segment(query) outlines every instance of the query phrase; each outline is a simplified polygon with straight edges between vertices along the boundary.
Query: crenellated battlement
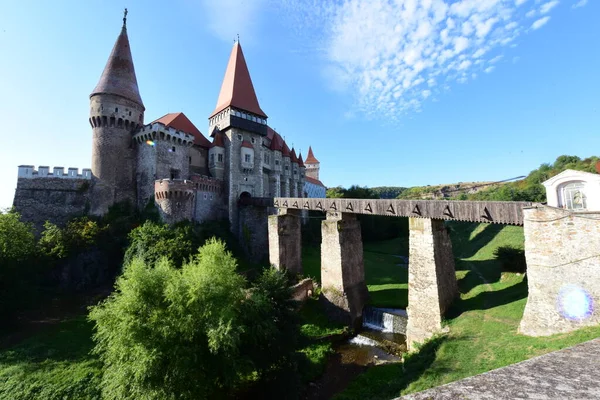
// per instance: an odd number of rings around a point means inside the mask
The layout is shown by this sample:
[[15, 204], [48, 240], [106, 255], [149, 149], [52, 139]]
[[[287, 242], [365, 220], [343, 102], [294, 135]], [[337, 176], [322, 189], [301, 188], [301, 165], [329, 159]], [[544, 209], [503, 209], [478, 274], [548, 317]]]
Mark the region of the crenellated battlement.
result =
[[223, 193], [224, 187], [224, 182], [221, 180], [206, 176], [202, 175], [192, 175], [191, 180], [197, 184], [197, 189], [198, 191], [218, 193], [219, 194]]
[[189, 180], [167, 179], [163, 179], [155, 181], [155, 196], [156, 200], [169, 199], [193, 199], [195, 195], [195, 191], [197, 190], [197, 184]]
[[167, 126], [161, 123], [155, 122], [157, 123], [149, 124], [141, 128], [139, 132], [133, 136], [133, 140], [138, 144], [142, 144], [148, 141], [163, 140], [169, 141], [174, 143], [191, 147], [194, 142], [194, 136]]
[[90, 180], [92, 177], [92, 173], [91, 169], [87, 168], [82, 169], [81, 174], [79, 174], [79, 168], [68, 168], [65, 174], [65, 167], [53, 167], [53, 172], [50, 172], [50, 167], [46, 166], [39, 166], [37, 170], [34, 165], [22, 165], [18, 167], [18, 179], [50, 178], [73, 179], [86, 179]]

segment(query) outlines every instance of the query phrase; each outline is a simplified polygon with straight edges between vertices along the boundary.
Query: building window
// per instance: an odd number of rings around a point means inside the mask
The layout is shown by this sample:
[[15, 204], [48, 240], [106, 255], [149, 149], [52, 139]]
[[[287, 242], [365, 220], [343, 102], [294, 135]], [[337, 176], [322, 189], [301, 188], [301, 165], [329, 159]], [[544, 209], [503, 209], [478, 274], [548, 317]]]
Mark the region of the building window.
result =
[[192, 158], [190, 155], [189, 160], [190, 165], [192, 162]]
[[223, 162], [223, 154], [218, 154], [218, 162]]
[[171, 150], [173, 152], [177, 151], [176, 150], [175, 146], [173, 146]]
[[587, 200], [584, 189], [585, 186], [583, 182], [574, 182], [568, 184], [563, 187], [563, 196], [564, 202], [563, 207], [572, 210], [583, 210], [587, 208], [586, 200]]
[[275, 165], [279, 166], [278, 165], [280, 164], [279, 160], [275, 160]]
[[237, 135], [239, 141], [243, 140], [243, 136], [240, 134]]
[[214, 163], [215, 155], [216, 154], [211, 154], [210, 157], [210, 162], [213, 163]]
[[251, 161], [251, 155], [247, 154], [245, 154], [244, 160], [246, 163], [250, 163]]
[[118, 113], [118, 108], [115, 108], [115, 113]]
[[253, 136], [251, 139], [251, 143], [254, 144], [255, 144], [255, 139]]
[[266, 153], [264, 153], [264, 162], [267, 164], [269, 164], [269, 155]]
[[285, 169], [287, 171], [289, 171], [289, 166], [286, 166]]

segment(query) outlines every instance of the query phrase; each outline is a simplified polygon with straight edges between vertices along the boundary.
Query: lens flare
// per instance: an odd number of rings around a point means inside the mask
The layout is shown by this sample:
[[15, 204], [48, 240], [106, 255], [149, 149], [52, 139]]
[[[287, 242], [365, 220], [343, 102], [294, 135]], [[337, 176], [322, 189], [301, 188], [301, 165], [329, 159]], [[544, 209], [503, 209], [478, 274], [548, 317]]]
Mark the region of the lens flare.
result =
[[153, 146], [156, 144], [151, 140], [147, 140], [146, 143], [147, 144], [151, 146]]
[[593, 312], [593, 300], [590, 294], [584, 289], [577, 285], [570, 284], [562, 287], [559, 292], [558, 297], [558, 310], [562, 316], [570, 320], [584, 320], [590, 317]]

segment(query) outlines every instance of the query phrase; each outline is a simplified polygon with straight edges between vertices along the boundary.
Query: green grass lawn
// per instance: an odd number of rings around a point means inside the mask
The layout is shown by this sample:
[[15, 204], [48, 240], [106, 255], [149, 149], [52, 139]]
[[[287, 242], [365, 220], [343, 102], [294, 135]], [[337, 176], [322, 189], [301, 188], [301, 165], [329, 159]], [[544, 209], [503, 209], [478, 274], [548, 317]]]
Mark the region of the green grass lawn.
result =
[[46, 399], [50, 400], [75, 399], [100, 399], [101, 364], [97, 358], [89, 353], [94, 346], [91, 338], [92, 324], [86, 321], [85, 316], [81, 316], [49, 328], [38, 334], [9, 349], [0, 350], [0, 399], [15, 400]]
[[451, 227], [457, 274], [461, 295], [447, 315], [446, 325], [451, 328], [448, 335], [434, 339], [423, 346], [419, 352], [409, 355], [403, 364], [386, 365], [373, 367], [350, 384], [336, 399], [389, 399], [402, 395], [423, 390], [521, 361], [532, 357], [563, 348], [600, 336], [600, 327], [582, 329], [572, 333], [536, 338], [519, 335], [517, 330], [526, 303], [527, 285], [525, 276], [512, 273], [500, 273], [499, 266], [492, 256], [495, 248], [504, 245], [523, 246], [523, 232], [521, 227], [482, 224], [452, 223]]

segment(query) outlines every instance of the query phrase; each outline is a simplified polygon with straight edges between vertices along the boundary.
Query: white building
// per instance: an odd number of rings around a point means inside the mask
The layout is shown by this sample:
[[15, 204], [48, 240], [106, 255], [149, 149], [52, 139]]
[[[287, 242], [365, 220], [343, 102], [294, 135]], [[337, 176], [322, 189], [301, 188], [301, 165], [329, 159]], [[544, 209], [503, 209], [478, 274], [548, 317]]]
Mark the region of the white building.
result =
[[542, 183], [546, 188], [547, 202], [549, 206], [577, 211], [600, 211], [600, 174], [586, 172], [573, 170], [566, 170]]

